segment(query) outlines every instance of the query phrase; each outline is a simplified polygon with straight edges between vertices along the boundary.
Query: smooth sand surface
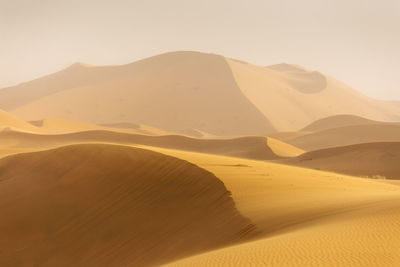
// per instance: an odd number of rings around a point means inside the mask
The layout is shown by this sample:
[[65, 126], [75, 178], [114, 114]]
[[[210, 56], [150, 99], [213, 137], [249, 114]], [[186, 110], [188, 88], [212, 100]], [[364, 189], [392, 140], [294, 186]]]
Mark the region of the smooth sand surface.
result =
[[267, 137], [267, 143], [268, 145], [275, 154], [282, 157], [295, 157], [300, 155], [304, 153], [305, 151], [296, 147], [283, 142], [273, 138]]
[[369, 98], [348, 86], [327, 75], [315, 71], [311, 71], [301, 67], [288, 64], [282, 64], [266, 67], [261, 67], [233, 60], [227, 59], [228, 64], [231, 66], [232, 72], [238, 85], [246, 96], [269, 120], [275, 129], [279, 131], [296, 131], [319, 119], [334, 115], [345, 114], [350, 114], [381, 121], [398, 121], [400, 111], [399, 106], [391, 102], [385, 102], [376, 100]]
[[197, 129], [211, 134], [233, 136], [269, 132], [274, 131], [267, 118], [245, 97], [233, 78], [231, 70], [224, 57], [215, 55], [192, 52], [173, 52], [149, 58], [123, 66], [89, 67], [79, 64], [74, 65], [62, 71], [21, 85], [0, 90], [0, 107], [26, 120], [39, 120], [50, 117], [89, 122], [97, 124], [106, 124], [124, 122], [149, 125], [165, 130], [179, 133], [188, 129]]
[[12, 130], [10, 129], [21, 131], [36, 132], [38, 131], [37, 127], [34, 126], [10, 114], [1, 110], [0, 111], [0, 131], [7, 130], [7, 129]]
[[358, 176], [362, 176], [380, 179], [400, 179], [400, 143], [396, 142], [397, 143], [386, 142], [388, 143], [369, 143], [318, 150], [306, 153], [298, 157], [284, 161], [285, 163], [322, 170], [331, 171]]
[[56, 118], [88, 122], [96, 124], [112, 124], [121, 122], [148, 125], [171, 132], [184, 133], [189, 129], [196, 129], [213, 135], [228, 136], [263, 134], [279, 131], [297, 131], [318, 119], [339, 114], [351, 114], [375, 120], [388, 121], [399, 121], [400, 106], [396, 103], [375, 100], [365, 96], [346, 85], [324, 74], [288, 64], [261, 67], [216, 55], [184, 51], [163, 54], [122, 66], [95, 67], [82, 64], [75, 64], [64, 70], [33, 81], [0, 90], [0, 108], [19, 116], [26, 120], [41, 120], [47, 118]]
[[255, 226], [238, 212], [228, 190], [220, 180], [211, 173], [183, 160], [142, 149], [98, 144], [94, 145], [74, 145], [46, 151], [21, 154], [0, 159], [0, 211], [2, 215], [0, 222], [0, 266], [141, 266], [156, 265], [193, 254], [246, 240], [258, 234]]

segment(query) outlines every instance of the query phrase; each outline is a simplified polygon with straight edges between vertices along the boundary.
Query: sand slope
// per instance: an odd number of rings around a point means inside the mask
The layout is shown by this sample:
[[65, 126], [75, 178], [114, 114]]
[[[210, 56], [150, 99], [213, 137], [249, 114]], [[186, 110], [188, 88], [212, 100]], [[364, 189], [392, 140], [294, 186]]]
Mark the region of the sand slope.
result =
[[254, 222], [263, 233], [264, 238], [257, 241], [215, 251], [183, 260], [171, 265], [186, 266], [319, 266], [394, 266], [400, 261], [398, 243], [400, 239], [398, 224], [400, 217], [400, 187], [385, 184], [375, 180], [356, 178], [343, 175], [271, 163], [155, 148], [149, 148], [193, 162], [217, 175], [231, 192], [239, 210]]
[[190, 163], [157, 153], [140, 149], [106, 145], [75, 145], [47, 151], [23, 154], [0, 159], [0, 211], [3, 217], [0, 221], [0, 266], [142, 266], [158, 264], [195, 253], [247, 239], [256, 233], [254, 226], [250, 221], [238, 213], [228, 191], [222, 182], [212, 174]]
[[318, 119], [339, 114], [350, 114], [381, 121], [400, 121], [400, 107], [397, 103], [378, 101], [367, 97], [338, 81], [324, 74], [288, 64], [261, 67], [216, 55], [193, 52], [174, 52], [156, 56], [126, 65], [99, 67], [76, 64], [57, 73], [13, 87], [0, 90], [0, 107], [26, 120], [40, 120], [46, 118], [56, 118], [89, 122], [97, 124], [110, 124], [123, 122], [149, 125], [172, 132], [182, 133], [188, 129], [195, 129], [216, 135], [230, 136], [271, 133], [277, 131], [296, 131]]
[[336, 266], [398, 266], [400, 259], [400, 249], [398, 245], [400, 241], [400, 232], [398, 226], [398, 222], [400, 218], [399, 203], [399, 198], [384, 202], [347, 214], [341, 214], [325, 220], [321, 220], [305, 228], [261, 240], [216, 251], [186, 259], [173, 263], [167, 266], [252, 266]]
[[261, 136], [255, 136], [241, 137], [229, 139], [198, 139], [177, 135], [153, 136], [105, 131], [97, 131], [90, 131], [53, 135], [33, 134], [11, 131], [0, 133], [0, 137], [3, 144], [3, 148], [40, 149], [46, 149], [69, 144], [95, 142], [122, 144], [134, 144], [152, 146], [207, 153], [253, 159], [266, 160], [278, 159], [299, 156], [303, 151], [292, 146], [279, 141], [274, 141]]
[[282, 64], [266, 67], [261, 67], [233, 60], [228, 60], [228, 64], [231, 66], [233, 74], [238, 85], [246, 96], [270, 121], [274, 128], [280, 131], [296, 131], [319, 119], [340, 114], [351, 114], [375, 120], [388, 121], [400, 121], [400, 111], [399, 106], [391, 102], [378, 101], [367, 97], [355, 90], [333, 78], [319, 72], [308, 70], [298, 66], [286, 64]]
[[27, 120], [38, 120], [51, 117], [88, 122], [99, 124], [126, 122], [151, 125], [168, 131], [177, 132], [187, 129], [198, 129], [215, 135], [242, 135], [274, 131], [267, 119], [244, 95], [233, 79], [232, 73], [225, 59], [221, 56], [190, 52], [174, 52], [150, 58], [122, 66], [96, 67], [90, 67], [80, 64], [74, 65], [67, 69], [40, 79], [13, 87], [0, 90], [0, 107], [5, 109]]
[[38, 131], [37, 127], [35, 127], [32, 125], [12, 115], [1, 110], [0, 111], [0, 131], [1, 131], [5, 129], [12, 129], [22, 131], [34, 132]]
[[325, 149], [309, 152], [291, 160], [285, 160], [286, 163], [293, 164], [305, 167], [330, 171], [359, 176], [366, 176], [373, 177], [378, 175], [388, 179], [400, 179], [400, 143], [370, 143]]

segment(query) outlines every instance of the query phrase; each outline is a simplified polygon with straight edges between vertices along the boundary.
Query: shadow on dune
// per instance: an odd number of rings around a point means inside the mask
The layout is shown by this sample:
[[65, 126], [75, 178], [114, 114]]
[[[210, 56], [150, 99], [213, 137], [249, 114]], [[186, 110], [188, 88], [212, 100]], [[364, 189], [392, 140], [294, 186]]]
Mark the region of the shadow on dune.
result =
[[5, 158], [0, 161], [0, 210], [2, 217], [0, 224], [0, 266], [144, 266], [161, 264], [172, 260], [250, 239], [256, 236], [258, 232], [253, 224], [238, 212], [228, 190], [220, 180], [211, 173], [183, 160], [146, 150], [112, 145], [85, 144], [62, 147], [57, 149], [16, 155]]

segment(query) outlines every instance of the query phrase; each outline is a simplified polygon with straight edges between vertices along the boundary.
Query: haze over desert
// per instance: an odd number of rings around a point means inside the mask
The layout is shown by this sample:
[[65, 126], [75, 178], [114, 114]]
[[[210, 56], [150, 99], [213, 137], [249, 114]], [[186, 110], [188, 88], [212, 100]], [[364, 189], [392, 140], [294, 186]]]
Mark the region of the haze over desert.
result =
[[106, 266], [349, 266], [400, 267], [400, 84], [392, 72], [397, 74], [400, 39], [400, 7], [396, 1], [385, 0], [380, 5], [357, 1], [285, 1], [281, 3], [257, 0], [245, 2], [222, 0], [218, 2], [166, 1], [49, 1], [37, 2], [21, 0], [10, 2], [0, 1], [0, 32], [4, 37], [0, 67], [0, 138], [0, 266]]

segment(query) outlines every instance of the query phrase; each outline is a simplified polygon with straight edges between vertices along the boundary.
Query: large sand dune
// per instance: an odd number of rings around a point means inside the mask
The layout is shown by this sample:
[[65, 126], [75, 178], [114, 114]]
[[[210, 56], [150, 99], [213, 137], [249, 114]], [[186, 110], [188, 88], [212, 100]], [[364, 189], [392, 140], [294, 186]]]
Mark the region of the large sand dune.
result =
[[212, 134], [223, 135], [238, 135], [274, 131], [267, 119], [244, 95], [233, 79], [231, 71], [225, 59], [220, 56], [189, 52], [176, 52], [150, 58], [122, 66], [98, 67], [90, 67], [80, 64], [74, 65], [67, 69], [40, 79], [13, 87], [0, 90], [0, 107], [12, 112], [27, 120], [38, 120], [51, 117], [96, 123], [112, 123], [127, 122], [151, 125], [155, 127], [175, 132], [179, 132], [186, 129], [198, 129]]
[[388, 121], [400, 121], [400, 111], [399, 106], [394, 103], [379, 101], [369, 98], [339, 81], [324, 74], [297, 66], [286, 64], [275, 65], [263, 68], [250, 64], [227, 59], [232, 69], [236, 82], [246, 96], [269, 120], [277, 131], [296, 131], [319, 119], [334, 115], [345, 114], [351, 114], [375, 120]]
[[254, 225], [237, 211], [228, 191], [220, 180], [211, 173], [185, 161], [146, 150], [108, 145], [75, 145], [47, 151], [22, 154], [5, 158], [0, 161], [0, 211], [2, 215], [0, 222], [0, 266], [144, 266], [157, 264], [248, 239], [258, 233]]
[[365, 176], [373, 178], [373, 177], [383, 179], [400, 179], [400, 143], [394, 143], [389, 142], [385, 143], [369, 143], [324, 149], [305, 153], [296, 158], [284, 161], [287, 163], [305, 167], [337, 172], [357, 176]]
[[267, 67], [261, 67], [216, 55], [193, 52], [174, 52], [157, 56], [122, 66], [95, 67], [82, 64], [76, 64], [62, 71], [36, 80], [0, 90], [0, 107], [26, 120], [40, 120], [46, 118], [56, 118], [104, 124], [110, 124], [123, 122], [149, 125], [169, 131], [181, 133], [187, 129], [195, 129], [217, 135], [235, 135], [262, 134], [277, 131], [295, 131], [318, 119], [339, 114], [352, 114], [376, 120], [389, 121], [400, 121], [400, 107], [396, 103], [379, 101], [367, 97], [329, 76], [292, 65], [284, 64]]

